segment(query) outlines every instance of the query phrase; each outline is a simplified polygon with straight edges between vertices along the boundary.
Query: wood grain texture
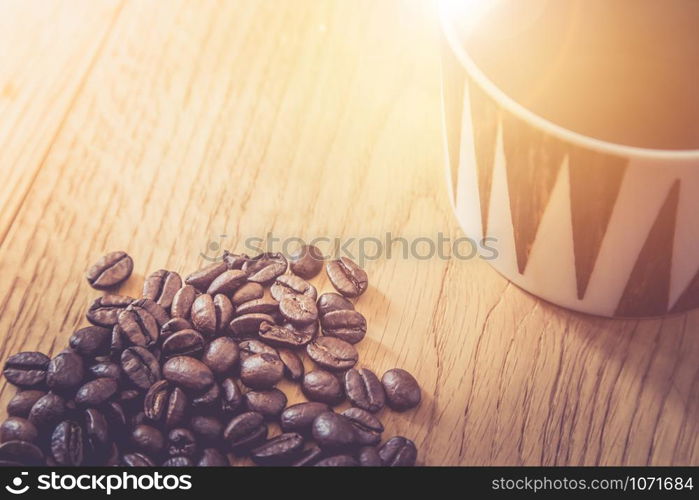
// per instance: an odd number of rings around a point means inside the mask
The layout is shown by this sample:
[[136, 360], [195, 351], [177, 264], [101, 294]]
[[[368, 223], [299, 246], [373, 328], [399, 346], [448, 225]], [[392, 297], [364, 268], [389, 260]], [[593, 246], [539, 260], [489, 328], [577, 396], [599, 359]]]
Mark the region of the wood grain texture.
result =
[[[125, 249], [135, 258], [135, 274], [121, 291], [137, 295], [145, 273], [164, 267], [184, 273], [200, 265], [210, 240], [234, 249], [243, 239], [273, 231], [276, 236], [380, 237], [389, 230], [394, 237], [461, 236], [449, 207], [443, 172], [437, 25], [430, 2], [282, 0], [273, 1], [177, 1], [76, 2], [67, 0], [52, 4], [65, 15], [52, 20], [33, 2], [0, 5], [18, 11], [11, 30], [0, 29], [0, 90], [9, 88], [26, 106], [3, 97], [0, 118], [1, 219], [7, 233], [0, 247], [0, 353], [2, 360], [15, 351], [36, 349], [57, 353], [83, 319], [88, 302], [97, 295], [84, 280], [85, 267], [106, 250]], [[403, 259], [396, 249], [392, 257], [366, 262], [372, 285], [356, 306], [367, 316], [370, 332], [359, 347], [363, 364], [381, 372], [396, 365], [409, 370], [421, 381], [425, 400], [419, 409], [401, 414], [383, 412], [388, 435], [402, 434], [416, 439], [422, 464], [699, 464], [699, 313], [642, 321], [603, 320], [570, 313], [542, 302], [510, 285], [481, 260]], [[29, 28], [39, 15], [57, 37], [69, 33], [72, 43], [43, 45], [44, 31]], [[1, 410], [16, 391], [2, 379], [0, 391]], [[320, 290], [330, 289], [325, 277], [315, 281]], [[93, 16], [77, 29], [75, 16]], [[6, 47], [22, 47], [23, 56]]]

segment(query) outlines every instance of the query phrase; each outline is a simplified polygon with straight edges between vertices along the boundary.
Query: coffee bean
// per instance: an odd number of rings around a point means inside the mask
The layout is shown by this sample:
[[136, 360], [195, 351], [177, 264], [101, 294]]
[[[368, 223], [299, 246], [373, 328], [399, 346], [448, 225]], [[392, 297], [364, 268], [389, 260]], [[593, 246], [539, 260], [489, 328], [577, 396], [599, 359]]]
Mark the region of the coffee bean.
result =
[[248, 260], [243, 264], [242, 269], [248, 276], [248, 281], [264, 284], [270, 282], [286, 272], [288, 263], [285, 257], [280, 253], [263, 253], [253, 258]]
[[247, 314], [263, 314], [272, 315], [279, 311], [279, 303], [273, 298], [264, 297], [263, 298], [255, 299], [241, 304], [236, 308], [235, 315], [240, 316]]
[[103, 296], [96, 298], [90, 306], [86, 314], [88, 321], [96, 326], [111, 328], [117, 323], [118, 315], [132, 303], [134, 299], [127, 296], [112, 294], [107, 294]]
[[163, 269], [159, 269], [147, 277], [144, 283], [143, 290], [143, 297], [153, 300], [165, 309], [170, 309], [175, 294], [179, 291], [182, 286], [182, 279], [178, 273]]
[[243, 395], [238, 385], [233, 378], [226, 378], [221, 383], [221, 411], [225, 414], [234, 414], [242, 404], [243, 400]]
[[167, 429], [173, 428], [180, 424], [184, 419], [185, 414], [188, 402], [187, 397], [183, 390], [174, 386], [166, 380], [160, 380], [151, 386], [146, 395], [144, 401], [144, 412], [146, 417], [155, 422], [162, 422]]
[[192, 306], [191, 317], [194, 328], [206, 336], [210, 337], [218, 333], [222, 333], [233, 317], [233, 308], [228, 298], [221, 294], [214, 296], [207, 294], [201, 294], [195, 300]]
[[0, 427], [0, 442], [4, 442], [8, 441], [17, 440], [29, 442], [35, 442], [38, 438], [38, 431], [35, 425], [28, 420], [20, 417], [9, 417]]
[[75, 331], [69, 340], [69, 344], [72, 349], [80, 355], [87, 358], [91, 358], [108, 355], [110, 350], [111, 330], [103, 327], [95, 326], [88, 326]]
[[366, 333], [367, 326], [365, 318], [361, 313], [351, 310], [330, 311], [321, 318], [321, 325], [324, 335], [336, 337], [352, 344], [357, 343], [363, 339]]
[[241, 362], [247, 358], [255, 354], [268, 354], [272, 355], [277, 356], [278, 354], [277, 350], [261, 341], [253, 339], [249, 339], [251, 340], [246, 340], [239, 343], [240, 357]]
[[247, 392], [244, 396], [246, 406], [249, 411], [257, 412], [268, 418], [276, 417], [280, 415], [287, 403], [287, 397], [283, 392], [275, 388], [272, 389], [259, 391], [254, 390]]
[[346, 297], [354, 298], [359, 296], [365, 292], [368, 286], [368, 278], [366, 272], [350, 259], [346, 257], [339, 258], [341, 259], [330, 261], [326, 264], [326, 272], [331, 283], [339, 293]]
[[193, 325], [187, 320], [183, 318], [178, 317], [174, 317], [162, 326], [160, 330], [160, 339], [162, 343], [171, 335], [182, 330], [193, 329]]
[[147, 347], [153, 345], [159, 339], [159, 328], [155, 319], [152, 314], [143, 308], [132, 304], [126, 309], [119, 314], [117, 324], [121, 331], [123, 336], [133, 345]]
[[162, 369], [162, 373], [165, 379], [186, 389], [197, 391], [203, 391], [210, 387], [214, 381], [213, 374], [209, 368], [202, 362], [194, 358], [186, 356], [176, 356], [165, 362]]
[[165, 359], [177, 356], [188, 356], [197, 357], [202, 354], [206, 345], [205, 339], [198, 331], [191, 329], [185, 329], [171, 335], [162, 343], [162, 354]]
[[334, 337], [319, 337], [307, 345], [307, 352], [310, 358], [319, 365], [330, 370], [345, 370], [354, 366], [358, 360], [358, 354], [353, 345]]
[[175, 428], [170, 431], [168, 435], [168, 445], [167, 452], [171, 457], [178, 456], [183, 456], [191, 458], [197, 453], [197, 443], [195, 435], [188, 429], [182, 428]]
[[124, 339], [125, 335], [122, 329], [121, 329], [117, 323], [112, 329], [112, 333], [110, 347], [110, 353], [112, 357], [117, 358], [120, 354], [124, 347], [125, 342]]
[[172, 318], [178, 318], [189, 319], [192, 306], [197, 296], [197, 289], [191, 285], [185, 285], [178, 290], [173, 297], [172, 303], [170, 308]]
[[298, 328], [291, 324], [278, 325], [264, 321], [259, 325], [259, 336], [266, 341], [279, 346], [298, 347], [304, 346], [313, 340], [315, 333], [314, 328]]
[[50, 359], [42, 353], [38, 352], [27, 351], [15, 354], [11, 356], [6, 360], [3, 373], [8, 382], [16, 386], [24, 388], [36, 387], [44, 383], [46, 379], [46, 374]]
[[7, 406], [7, 411], [8, 415], [18, 417], [27, 418], [32, 407], [40, 398], [47, 394], [45, 391], [37, 390], [30, 390], [32, 389], [19, 392], [11, 399]]
[[214, 407], [221, 399], [221, 388], [215, 381], [208, 390], [194, 394], [192, 398], [191, 403], [194, 408], [206, 408], [206, 409]]
[[245, 254], [236, 254], [232, 253], [227, 250], [224, 250], [223, 256], [222, 260], [226, 265], [228, 269], [241, 269], [246, 261], [250, 260], [249, 256]]
[[336, 376], [329, 372], [324, 370], [315, 370], [306, 374], [303, 379], [302, 386], [302, 390], [304, 394], [308, 399], [325, 403], [333, 406], [338, 404], [344, 400], [344, 393], [339, 380]]
[[165, 449], [165, 439], [161, 431], [154, 427], [149, 425], [144, 425], [142, 424], [135, 427], [132, 432], [130, 438], [131, 443], [136, 450], [145, 454], [152, 456], [157, 456]]
[[217, 450], [213, 448], [208, 448], [203, 450], [201, 456], [198, 461], [196, 465], [200, 467], [218, 467], [229, 466], [229, 463], [227, 459], [222, 453]]
[[229, 326], [231, 331], [236, 337], [241, 338], [243, 337], [257, 335], [259, 330], [260, 325], [264, 322], [275, 323], [275, 321], [273, 317], [267, 314], [251, 313], [236, 317], [230, 322]]
[[247, 386], [254, 389], [264, 389], [271, 388], [283, 378], [284, 365], [278, 356], [269, 354], [256, 354], [242, 360], [240, 370], [240, 377], [243, 383]]
[[413, 408], [419, 404], [421, 399], [421, 390], [415, 378], [409, 373], [402, 369], [395, 368], [387, 371], [383, 376], [381, 381], [384, 388], [388, 405], [393, 409], [397, 411], [402, 411]]
[[239, 347], [233, 340], [227, 337], [220, 337], [210, 342], [205, 351], [201, 359], [204, 364], [208, 366], [215, 376], [222, 376], [230, 373], [237, 362], [239, 358]]
[[16, 464], [32, 466], [43, 465], [44, 461], [44, 455], [40, 448], [34, 444], [26, 441], [18, 440], [12, 440], [0, 444], [0, 460], [5, 461], [12, 462]]
[[267, 436], [268, 429], [264, 422], [264, 416], [255, 412], [246, 412], [237, 416], [230, 421], [224, 430], [224, 438], [228, 443], [233, 451], [237, 453], [250, 449], [265, 440]]
[[162, 467], [192, 467], [194, 464], [190, 457], [182, 456], [175, 456], [168, 459], [162, 463]]
[[103, 256], [87, 270], [86, 277], [90, 285], [94, 288], [100, 290], [108, 289], [117, 285], [128, 279], [132, 272], [133, 268], [133, 260], [129, 255], [122, 251], [114, 251], [108, 253]]
[[63, 466], [78, 466], [82, 464], [84, 455], [83, 431], [78, 423], [71, 421], [63, 421], [57, 425], [52, 434], [50, 447], [52, 456], [58, 465]]
[[284, 318], [293, 324], [298, 325], [306, 325], [318, 320], [318, 313], [314, 298], [306, 295], [288, 294], [283, 297], [279, 303], [279, 310]]
[[235, 291], [230, 300], [235, 308], [246, 302], [262, 298], [264, 295], [264, 287], [258, 283], [248, 282], [243, 285]]
[[284, 366], [284, 376], [290, 380], [297, 381], [303, 377], [304, 373], [304, 366], [298, 355], [289, 349], [279, 349], [278, 354]]
[[79, 355], [72, 352], [64, 352], [56, 356], [49, 362], [46, 373], [46, 384], [50, 389], [58, 391], [63, 391], [75, 388], [79, 386], [83, 379], [85, 370], [83, 360]]
[[286, 432], [294, 431], [305, 434], [310, 432], [313, 422], [319, 415], [330, 411], [329, 405], [318, 402], [303, 402], [287, 407], [282, 413], [280, 417], [280, 424], [282, 429]]
[[96, 409], [92, 408], [87, 408], [84, 413], [85, 443], [93, 454], [100, 454], [107, 451], [110, 443], [109, 438], [109, 425], [103, 413]]
[[347, 299], [341, 295], [336, 293], [324, 293], [318, 298], [317, 305], [318, 310], [321, 317], [333, 311], [348, 310], [354, 310], [354, 305]]
[[247, 281], [247, 274], [241, 270], [234, 269], [232, 270], [226, 270], [215, 278], [209, 286], [206, 293], [210, 295], [222, 294], [230, 296]]
[[341, 415], [347, 418], [355, 428], [358, 442], [363, 445], [374, 445], [379, 443], [381, 439], [381, 434], [384, 430], [384, 426], [374, 415], [367, 411], [356, 407], [351, 407], [342, 412]]
[[372, 412], [376, 412], [382, 409], [385, 403], [385, 395], [383, 387], [377, 376], [371, 371], [365, 368], [360, 369], [351, 369], [346, 372], [344, 376], [344, 388], [347, 396], [354, 405], [365, 410]]
[[355, 467], [359, 465], [357, 461], [350, 455], [344, 454], [326, 458], [317, 462], [314, 466], [321, 467]]
[[254, 462], [263, 465], [282, 465], [289, 464], [292, 460], [298, 456], [303, 449], [304, 441], [303, 437], [296, 433], [291, 432], [278, 435], [264, 442], [251, 450], [251, 457]]
[[86, 383], [81, 386], [76, 393], [75, 398], [76, 404], [82, 407], [93, 407], [98, 406], [111, 398], [117, 392], [117, 381], [111, 378], [99, 378]]
[[123, 455], [121, 462], [122, 466], [135, 467], [154, 467], [155, 465], [154, 461], [146, 455], [141, 453], [130, 453]]
[[326, 412], [321, 414], [313, 421], [312, 428], [312, 433], [313, 437], [320, 447], [325, 450], [337, 450], [349, 448], [357, 444], [357, 437], [356, 432], [351, 422], [345, 417], [332, 412]]
[[171, 319], [167, 311], [160, 305], [151, 299], [145, 298], [141, 298], [133, 301], [127, 309], [129, 308], [133, 309], [137, 307], [146, 310], [154, 318], [159, 329]]
[[358, 453], [358, 457], [359, 465], [363, 467], [378, 467], [382, 466], [382, 462], [377, 449], [372, 446], [363, 446]]
[[322, 268], [324, 257], [319, 248], [313, 245], [303, 245], [290, 254], [289, 259], [289, 265], [292, 272], [297, 275], [305, 279], [309, 279], [317, 275]]
[[143, 347], [137, 346], [133, 346], [124, 350], [121, 355], [121, 366], [123, 371], [126, 376], [135, 386], [146, 392], [156, 381], [160, 380], [161, 375], [159, 362], [150, 351]]
[[52, 429], [54, 425], [63, 418], [67, 411], [65, 400], [61, 397], [53, 393], [47, 393], [36, 401], [29, 413], [28, 418], [40, 431]]
[[186, 277], [185, 283], [192, 286], [202, 293], [206, 291], [215, 278], [217, 277], [228, 269], [225, 262], [215, 262], [193, 273]]
[[189, 426], [195, 435], [203, 442], [218, 445], [223, 433], [223, 424], [218, 418], [211, 416], [204, 416], [198, 415], [191, 418]]
[[284, 296], [299, 294], [309, 296], [315, 301], [317, 297], [317, 291], [315, 287], [303, 279], [298, 276], [288, 274], [277, 277], [270, 289], [270, 293], [275, 300], [281, 301]]
[[315, 464], [322, 457], [323, 453], [319, 447], [315, 445], [311, 445], [310, 447], [302, 451], [298, 458], [292, 462], [291, 466], [296, 467], [302, 467], [311, 466]]
[[395, 467], [399, 466], [401, 467], [412, 466], [416, 463], [417, 451], [415, 444], [410, 440], [401, 436], [396, 436], [390, 439], [379, 448], [378, 452], [382, 462], [383, 466]]

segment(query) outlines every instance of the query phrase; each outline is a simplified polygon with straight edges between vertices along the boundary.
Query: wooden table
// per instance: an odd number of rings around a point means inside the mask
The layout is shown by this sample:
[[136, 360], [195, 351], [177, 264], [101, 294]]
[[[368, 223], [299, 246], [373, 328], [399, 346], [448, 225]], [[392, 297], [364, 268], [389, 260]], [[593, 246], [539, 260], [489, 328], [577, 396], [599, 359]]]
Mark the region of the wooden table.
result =
[[[85, 307], [97, 294], [82, 277], [87, 265], [108, 249], [126, 249], [136, 259], [135, 274], [121, 291], [138, 295], [144, 274], [162, 267], [187, 273], [220, 253], [220, 247], [241, 249], [244, 239], [272, 232], [276, 237], [405, 237], [462, 237], [451, 213], [444, 187], [440, 122], [438, 30], [432, 2], [281, 0], [234, 1], [4, 0], [0, 4], [0, 348], [1, 359], [23, 349], [57, 353], [84, 319]], [[417, 441], [422, 464], [699, 464], [699, 313], [648, 321], [611, 321], [569, 313], [542, 302], [509, 284], [480, 260], [402, 258], [399, 246], [393, 255], [365, 263], [373, 287], [357, 302], [371, 327], [360, 349], [363, 363], [380, 373], [394, 365], [411, 370], [422, 383], [424, 401], [419, 409], [400, 414], [385, 412], [386, 435], [403, 434]], [[2, 410], [15, 391], [3, 378], [0, 396]], [[315, 280], [321, 290], [330, 290], [326, 279]]]

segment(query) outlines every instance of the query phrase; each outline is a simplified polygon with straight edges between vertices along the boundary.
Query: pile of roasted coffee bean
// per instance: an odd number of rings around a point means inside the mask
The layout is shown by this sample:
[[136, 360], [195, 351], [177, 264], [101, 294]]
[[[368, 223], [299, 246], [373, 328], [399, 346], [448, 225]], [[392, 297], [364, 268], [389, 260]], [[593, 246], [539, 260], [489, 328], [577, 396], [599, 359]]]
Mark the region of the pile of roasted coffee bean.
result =
[[[307, 246], [287, 257], [270, 252], [251, 258], [226, 252], [221, 260], [191, 274], [183, 281], [175, 271], [158, 270], [146, 278], [141, 299], [112, 293], [133, 272], [133, 261], [125, 252], [112, 252], [99, 259], [86, 273], [91, 287], [108, 292], [92, 302], [85, 316], [92, 325], [76, 330], [70, 339], [70, 346], [51, 359], [41, 352], [23, 352], [8, 357], [3, 372], [7, 381], [21, 388], [7, 406], [9, 417], [0, 427], [0, 465], [227, 466], [234, 457], [249, 457], [259, 465], [412, 466], [418, 453], [412, 440], [397, 435], [382, 442], [383, 425], [375, 414], [387, 406], [401, 412], [420, 403], [420, 389], [415, 379], [403, 369], [388, 370], [380, 380], [370, 369], [357, 368], [358, 353], [354, 345], [364, 338], [368, 323], [349, 299], [359, 297], [368, 287], [367, 273], [347, 257], [325, 263], [328, 278], [338, 293], [320, 294], [307, 280], [321, 272], [324, 263], [317, 247]], [[287, 395], [275, 387], [284, 377], [301, 385], [302, 392], [309, 401], [287, 406]], [[353, 406], [337, 414], [332, 409], [347, 399]], [[305, 373], [303, 357], [311, 359], [315, 369]], [[270, 437], [271, 423], [277, 423], [282, 432]]]

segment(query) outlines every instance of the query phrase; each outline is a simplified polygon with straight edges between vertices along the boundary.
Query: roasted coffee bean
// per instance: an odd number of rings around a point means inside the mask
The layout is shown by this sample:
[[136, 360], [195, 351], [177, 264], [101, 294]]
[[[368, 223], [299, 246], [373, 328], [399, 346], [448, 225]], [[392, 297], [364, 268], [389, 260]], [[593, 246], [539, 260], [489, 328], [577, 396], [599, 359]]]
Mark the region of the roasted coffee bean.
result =
[[264, 295], [264, 287], [258, 283], [248, 282], [243, 285], [235, 291], [231, 298], [231, 302], [235, 308], [246, 302], [262, 298]]
[[326, 412], [321, 414], [313, 421], [312, 428], [312, 433], [313, 437], [320, 447], [325, 450], [333, 450], [346, 449], [357, 444], [357, 437], [355, 429], [351, 422], [344, 416], [331, 412]]
[[15, 354], [11, 356], [6, 360], [3, 373], [8, 382], [18, 387], [27, 388], [39, 386], [45, 382], [47, 370], [50, 360], [45, 354], [38, 352], [27, 351]]
[[358, 362], [358, 354], [353, 345], [334, 337], [327, 337], [323, 336], [317, 338], [307, 346], [307, 352], [310, 358], [319, 365], [330, 370], [345, 370], [353, 367]]
[[355, 428], [358, 442], [363, 445], [374, 445], [379, 443], [381, 439], [381, 435], [384, 429], [383, 425], [374, 415], [367, 411], [360, 408], [352, 407], [340, 413], [349, 420]]
[[124, 339], [125, 335], [117, 323], [112, 330], [112, 334], [110, 348], [111, 357], [118, 358], [124, 347], [125, 342]]
[[132, 304], [119, 314], [117, 326], [119, 327], [124, 337], [133, 345], [147, 347], [156, 343], [159, 337], [159, 327], [153, 315], [144, 308]]
[[383, 376], [381, 381], [385, 392], [388, 405], [393, 409], [397, 411], [402, 411], [413, 408], [419, 404], [421, 399], [421, 390], [415, 378], [409, 373], [402, 369], [395, 368], [387, 371]]
[[179, 291], [182, 286], [182, 279], [178, 273], [164, 269], [160, 269], [147, 277], [144, 283], [143, 290], [143, 297], [153, 300], [166, 310], [170, 309], [175, 294]]
[[193, 325], [187, 320], [183, 318], [178, 317], [174, 317], [162, 326], [160, 330], [160, 339], [162, 343], [171, 335], [182, 330], [193, 329]]
[[167, 452], [170, 457], [179, 456], [185, 456], [191, 458], [197, 453], [197, 443], [195, 435], [188, 429], [182, 428], [175, 428], [170, 431], [168, 435], [168, 445]]
[[36, 401], [29, 413], [28, 418], [40, 431], [52, 429], [54, 425], [63, 418], [67, 411], [65, 400], [61, 397], [53, 393], [47, 393]]
[[111, 330], [103, 327], [95, 326], [89, 326], [80, 329], [74, 332], [69, 341], [70, 347], [81, 356], [88, 358], [92, 358], [100, 356], [106, 356], [110, 353]]
[[232, 253], [225, 249], [222, 259], [226, 265], [228, 269], [241, 269], [245, 262], [251, 258], [245, 254], [236, 254]]
[[261, 341], [253, 339], [249, 340], [246, 340], [239, 343], [239, 350], [240, 358], [241, 362], [247, 358], [255, 354], [265, 354], [278, 355], [277, 350]]
[[348, 310], [354, 310], [354, 305], [347, 299], [341, 295], [336, 293], [324, 293], [318, 298], [317, 305], [318, 310], [321, 317], [333, 311]]
[[239, 453], [247, 450], [266, 440], [268, 429], [264, 421], [263, 415], [255, 412], [246, 412], [237, 416], [230, 421], [224, 430], [224, 438], [234, 452]]
[[162, 354], [165, 359], [177, 356], [187, 356], [198, 357], [203, 353], [206, 343], [205, 339], [198, 331], [191, 329], [182, 330], [169, 336], [162, 344]]
[[260, 338], [275, 345], [293, 347], [300, 347], [306, 345], [313, 340], [316, 331], [312, 328], [298, 328], [289, 323], [282, 325], [278, 325], [264, 321], [260, 324], [259, 331]]
[[46, 395], [46, 391], [36, 390], [24, 390], [17, 393], [10, 401], [7, 406], [7, 411], [8, 415], [18, 417], [27, 418], [33, 405], [41, 398]]
[[188, 404], [187, 397], [183, 390], [178, 387], [175, 387], [166, 380], [161, 380], [152, 385], [145, 396], [144, 403], [144, 412], [146, 417], [155, 422], [162, 422], [167, 429], [173, 428], [183, 422]]
[[304, 443], [303, 437], [297, 433], [290, 432], [278, 435], [264, 442], [251, 450], [251, 457], [254, 462], [263, 465], [283, 465], [288, 464], [302, 452]]
[[234, 269], [232, 270], [226, 270], [214, 279], [207, 289], [207, 294], [211, 295], [222, 294], [230, 296], [247, 281], [247, 274], [241, 270]]
[[243, 400], [243, 395], [238, 385], [233, 378], [226, 378], [221, 383], [221, 411], [225, 414], [229, 415], [235, 413], [242, 404]]
[[205, 351], [201, 359], [204, 364], [208, 366], [215, 376], [223, 376], [231, 373], [232, 369], [238, 361], [239, 357], [239, 347], [233, 340], [228, 337], [220, 337], [210, 342]]
[[85, 409], [84, 416], [85, 442], [94, 455], [106, 451], [109, 447], [110, 439], [109, 425], [103, 413], [96, 409], [92, 408]]
[[218, 467], [229, 466], [228, 459], [220, 452], [214, 448], [207, 448], [203, 450], [201, 455], [196, 465], [200, 467]]
[[347, 396], [354, 405], [365, 410], [372, 412], [376, 412], [382, 409], [385, 403], [385, 395], [383, 387], [377, 376], [371, 371], [365, 368], [360, 369], [351, 369], [346, 372], [344, 376], [344, 388]]
[[382, 462], [377, 449], [372, 446], [363, 446], [358, 453], [358, 461], [360, 466], [365, 467], [378, 467], [382, 466]]
[[224, 334], [228, 332], [229, 324], [234, 315], [234, 308], [227, 296], [220, 294], [215, 294], [213, 300], [216, 316], [216, 332], [220, 334]]
[[270, 288], [270, 293], [275, 300], [281, 301], [284, 296], [299, 294], [309, 296], [315, 301], [317, 297], [317, 291], [315, 287], [300, 277], [293, 275], [287, 274], [277, 277], [275, 281]]
[[243, 264], [242, 269], [248, 276], [248, 281], [264, 284], [268, 283], [286, 272], [288, 264], [286, 258], [280, 253], [263, 253], [248, 260]]
[[322, 457], [323, 453], [319, 447], [315, 445], [311, 445], [310, 447], [302, 451], [298, 458], [292, 462], [291, 466], [296, 467], [302, 467], [311, 466], [315, 464]]
[[69, 390], [77, 387], [81, 384], [85, 372], [83, 360], [78, 354], [71, 352], [63, 352], [56, 356], [49, 362], [46, 373], [46, 383], [49, 389], [59, 391]]
[[267, 314], [255, 313], [251, 313], [236, 317], [230, 322], [229, 326], [232, 333], [239, 338], [253, 336], [257, 335], [261, 324], [264, 322], [275, 323], [275, 319], [271, 316]]
[[324, 335], [336, 337], [352, 344], [358, 343], [365, 337], [367, 328], [366, 320], [362, 314], [353, 310], [339, 310], [326, 313], [321, 319], [321, 325]]
[[383, 466], [395, 467], [400, 466], [405, 467], [414, 465], [417, 457], [417, 450], [415, 444], [410, 440], [401, 436], [395, 436], [383, 444], [378, 451]]
[[82, 385], [75, 394], [75, 400], [76, 404], [82, 407], [93, 407], [98, 406], [111, 398], [117, 392], [117, 381], [111, 378], [99, 378]]
[[295, 431], [303, 434], [310, 433], [313, 422], [319, 415], [331, 411], [328, 405], [320, 402], [303, 402], [287, 407], [282, 413], [280, 417], [280, 424], [282, 429], [286, 432]]
[[315, 301], [315, 298], [306, 295], [288, 294], [283, 297], [279, 303], [279, 311], [286, 320], [296, 325], [306, 325], [318, 320], [318, 313]]
[[86, 314], [88, 321], [94, 325], [109, 328], [113, 327], [118, 322], [118, 315], [132, 303], [134, 299], [127, 296], [112, 294], [106, 294], [106, 295], [96, 298], [90, 306]]
[[213, 374], [209, 368], [202, 362], [194, 358], [187, 356], [175, 356], [164, 363], [162, 370], [163, 377], [171, 382], [184, 388], [194, 391], [203, 391], [210, 387], [214, 381]]
[[160, 305], [151, 299], [145, 298], [141, 298], [133, 301], [129, 307], [130, 308], [134, 308], [139, 307], [145, 310], [153, 316], [159, 329], [171, 319], [169, 313]]
[[284, 366], [284, 376], [290, 380], [297, 381], [303, 377], [304, 373], [304, 366], [298, 355], [290, 349], [279, 349], [278, 354]]
[[195, 416], [191, 418], [189, 427], [198, 438], [203, 442], [218, 445], [222, 436], [223, 430], [223, 424], [218, 418], [211, 416]]
[[122, 369], [127, 378], [137, 387], [144, 391], [148, 390], [151, 386], [161, 378], [160, 367], [159, 362], [150, 351], [143, 347], [137, 346], [133, 346], [124, 350], [121, 355], [121, 363]]
[[279, 307], [279, 303], [274, 299], [270, 297], [262, 297], [264, 298], [255, 299], [241, 304], [236, 308], [235, 315], [240, 316], [247, 314], [265, 314], [272, 315], [278, 311]]
[[124, 466], [133, 467], [153, 467], [156, 465], [151, 458], [144, 454], [140, 453], [129, 453], [122, 456], [121, 464]]
[[0, 444], [0, 461], [11, 462], [15, 464], [32, 466], [43, 465], [44, 461], [44, 455], [40, 448], [34, 444], [26, 441], [16, 440], [12, 440]]
[[120, 366], [116, 363], [108, 361], [97, 363], [88, 367], [87, 371], [91, 379], [92, 378], [113, 378], [117, 380], [121, 379], [122, 371]]
[[333, 406], [338, 404], [344, 400], [344, 393], [340, 382], [338, 378], [330, 372], [323, 370], [313, 370], [304, 376], [302, 384], [302, 390], [304, 394], [309, 400], [322, 402]]
[[192, 306], [191, 317], [192, 323], [196, 329], [206, 336], [210, 337], [217, 333], [222, 333], [230, 322], [233, 316], [233, 307], [228, 298], [221, 294], [214, 296], [207, 294], [201, 294], [195, 300]]
[[173, 298], [170, 310], [172, 318], [178, 318], [189, 319], [192, 306], [197, 296], [197, 291], [195, 287], [191, 285], [185, 285], [178, 290], [173, 297]]
[[225, 262], [215, 262], [193, 273], [186, 277], [185, 283], [192, 286], [202, 293], [206, 291], [215, 278], [217, 277], [228, 269]]
[[108, 289], [117, 285], [128, 279], [132, 272], [133, 268], [133, 260], [129, 255], [122, 251], [114, 251], [108, 253], [103, 256], [87, 270], [86, 277], [90, 285], [94, 288], [100, 290]]
[[365, 292], [368, 286], [368, 280], [367, 273], [353, 261], [346, 257], [339, 258], [341, 259], [330, 261], [326, 264], [326, 272], [331, 283], [339, 293], [346, 297], [354, 298], [359, 296]]
[[247, 386], [254, 389], [264, 389], [271, 388], [283, 378], [284, 365], [278, 356], [269, 354], [256, 354], [242, 360], [240, 368], [240, 377], [242, 382]]
[[316, 463], [315, 466], [320, 467], [355, 467], [359, 465], [357, 461], [350, 455], [344, 454], [329, 457], [321, 460]]
[[302, 245], [290, 254], [289, 259], [289, 267], [293, 273], [305, 279], [310, 279], [317, 275], [321, 270], [323, 265], [324, 257], [319, 248], [313, 245]]
[[194, 408], [210, 408], [215, 406], [221, 400], [221, 388], [215, 381], [208, 389], [202, 392], [194, 394], [191, 400], [191, 403]]
[[175, 456], [168, 459], [162, 463], [162, 467], [190, 467], [194, 465], [193, 461], [190, 457], [182, 456]]
[[52, 434], [50, 447], [52, 456], [58, 465], [63, 466], [78, 466], [82, 464], [84, 456], [83, 430], [78, 423], [71, 421], [63, 421], [57, 425]]
[[268, 418], [278, 417], [286, 406], [287, 402], [287, 397], [283, 392], [275, 388], [272, 389], [259, 391], [251, 390], [244, 395], [246, 406], [249, 411], [257, 412]]
[[0, 427], [0, 442], [3, 442], [17, 440], [29, 442], [35, 442], [38, 437], [38, 431], [35, 425], [28, 420], [20, 417], [10, 417], [4, 421]]

